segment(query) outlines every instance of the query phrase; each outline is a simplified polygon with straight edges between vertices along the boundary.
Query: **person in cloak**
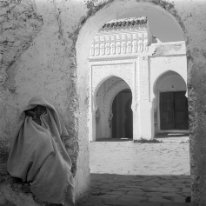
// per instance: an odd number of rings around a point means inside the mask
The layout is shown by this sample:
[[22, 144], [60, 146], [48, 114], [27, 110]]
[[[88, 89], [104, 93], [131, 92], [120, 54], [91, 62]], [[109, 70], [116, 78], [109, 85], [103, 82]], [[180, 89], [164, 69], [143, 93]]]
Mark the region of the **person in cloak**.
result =
[[69, 135], [68, 134], [63, 124], [60, 120], [57, 112], [53, 106], [41, 98], [32, 98], [29, 102], [27, 107], [23, 112], [20, 119], [22, 120], [20, 129], [18, 135], [12, 139], [7, 166], [7, 170], [12, 177], [20, 178], [24, 182], [29, 183], [31, 191], [38, 200], [48, 203], [57, 205], [72, 206], [74, 205], [74, 179], [71, 171], [72, 163], [64, 144], [62, 138]]

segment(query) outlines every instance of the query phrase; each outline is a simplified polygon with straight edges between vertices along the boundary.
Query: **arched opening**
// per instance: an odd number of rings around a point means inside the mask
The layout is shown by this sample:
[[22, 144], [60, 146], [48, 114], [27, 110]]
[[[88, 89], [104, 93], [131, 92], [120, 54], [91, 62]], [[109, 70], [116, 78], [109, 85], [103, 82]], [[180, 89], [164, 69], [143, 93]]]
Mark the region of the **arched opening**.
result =
[[112, 122], [112, 137], [118, 139], [132, 139], [133, 137], [133, 116], [131, 107], [132, 99], [132, 95], [131, 91], [127, 89], [120, 92], [116, 95], [112, 104], [112, 115], [113, 113]]
[[168, 71], [161, 75], [156, 81], [154, 88], [155, 97], [154, 102], [154, 117], [155, 131], [156, 135], [163, 133], [184, 133], [188, 132], [188, 103], [186, 95], [186, 84], [183, 78], [177, 73], [172, 71]]
[[[132, 109], [133, 111], [133, 121], [138, 123], [132, 128], [137, 130], [133, 133], [140, 139], [143, 131], [148, 131], [152, 128], [148, 125], [152, 118], [148, 118], [150, 114], [154, 112], [150, 117], [156, 115], [157, 131], [159, 126], [158, 121], [159, 116], [158, 95], [156, 95], [154, 101], [152, 97], [152, 78], [156, 79], [156, 69], [151, 67], [149, 64], [152, 58], [156, 60], [158, 56], [161, 61], [156, 61], [157, 65], [161, 64], [161, 72], [171, 70], [165, 66], [163, 67], [161, 62], [165, 62], [173, 68], [175, 66], [169, 63], [178, 60], [173, 58], [167, 60], [173, 51], [177, 51], [181, 47], [175, 45], [171, 47], [167, 42], [172, 42], [183, 41], [183, 31], [173, 16], [156, 4], [145, 2], [139, 2], [135, 0], [130, 0], [126, 5], [124, 1], [115, 1], [105, 7], [88, 19], [80, 34], [80, 40], [78, 43], [78, 49], [79, 63], [78, 72], [79, 84], [82, 80], [85, 84], [85, 88], [91, 87], [90, 82], [85, 82], [85, 76], [90, 75], [88, 79], [92, 77], [94, 67], [99, 72], [99, 76], [108, 72], [109, 67], [112, 70], [111, 75], [114, 75], [114, 70], [118, 70], [116, 66], [118, 61], [122, 60], [125, 66], [129, 61], [127, 58], [133, 52], [134, 45], [131, 39], [136, 39], [127, 35], [122, 38], [123, 42], [116, 44], [116, 51], [114, 48], [113, 40], [118, 41], [119, 37], [104, 39], [111, 44], [106, 43], [104, 48], [101, 44], [101, 37], [94, 40], [96, 35], [106, 23], [112, 24], [112, 20], [116, 20], [124, 18], [146, 16], [151, 24], [151, 30], [154, 35], [152, 38], [154, 47], [150, 51], [150, 56], [139, 55], [137, 59], [143, 62], [133, 62], [134, 68], [133, 78], [129, 77], [132, 81], [130, 86], [132, 91], [133, 97]], [[139, 175], [148, 176], [152, 179], [159, 178], [164, 179], [166, 183], [165, 192], [169, 183], [172, 178], [176, 179], [180, 175], [181, 179], [190, 174], [189, 168], [188, 151], [186, 146], [184, 152], [184, 162], [182, 158], [175, 159], [176, 154], [174, 150], [179, 152], [176, 146], [184, 146], [183, 144], [175, 143], [170, 145], [166, 144], [161, 144], [161, 146], [150, 144], [145, 145], [145, 151], [139, 151], [144, 147], [139, 147], [131, 142], [126, 142], [134, 145], [122, 144], [114, 144], [101, 144], [91, 143], [96, 146], [90, 148], [91, 172], [96, 173], [109, 173], [127, 175]], [[89, 63], [88, 60], [91, 54], [85, 52], [85, 48], [88, 52], [92, 46], [95, 58], [100, 62], [96, 63], [93, 58]], [[168, 201], [167, 197], [158, 199], [161, 192], [151, 197], [150, 201]], [[143, 47], [147, 48], [147, 41], [144, 41], [144, 35], [140, 35], [140, 42], [142, 41], [139, 51]], [[180, 198], [170, 202], [184, 202], [185, 195], [189, 195], [189, 192], [186, 193]], [[177, 166], [187, 165], [183, 169], [177, 170], [172, 169]], [[174, 26], [171, 32], [167, 32], [166, 25]], [[104, 60], [106, 63], [101, 74], [99, 68], [103, 65]], [[85, 69], [85, 65], [92, 69], [90, 74]], [[137, 203], [141, 198], [137, 194], [134, 199]], [[109, 55], [114, 56], [115, 53], [115, 59], [106, 59]], [[173, 152], [166, 152], [171, 148]], [[155, 191], [161, 190], [161, 186]], [[172, 48], [172, 52], [167, 49]], [[125, 68], [125, 73], [129, 73]], [[84, 96], [84, 92], [79, 92]], [[186, 55], [180, 52], [182, 56]], [[143, 60], [149, 59], [147, 62]], [[127, 74], [123, 75], [127, 78]], [[171, 187], [175, 186], [171, 183]], [[180, 54], [172, 56], [175, 57]], [[143, 83], [150, 82], [147, 84]]]
[[[163, 42], [175, 42], [184, 40], [184, 35], [180, 25], [173, 15], [172, 15], [164, 9], [165, 7], [164, 2], [160, 2], [160, 5], [156, 4], [146, 1], [137, 2], [136, 0], [131, 0], [125, 5], [125, 1], [117, 1], [111, 2], [105, 7], [103, 7], [93, 15], [89, 17], [79, 33], [77, 42], [76, 46], [77, 56], [77, 90], [80, 98], [79, 101], [79, 108], [81, 112], [81, 118], [79, 118], [80, 125], [83, 125], [80, 128], [81, 131], [87, 131], [89, 140], [94, 140], [94, 136], [91, 124], [92, 119], [90, 116], [91, 110], [90, 112], [91, 102], [89, 96], [89, 91], [91, 86], [90, 81], [92, 75], [89, 70], [92, 69], [91, 62], [89, 61], [91, 48], [96, 35], [106, 23], [115, 19], [129, 18], [132, 17], [138, 18], [144, 16], [148, 18], [150, 28], [155, 40], [159, 39]], [[143, 126], [136, 125], [134, 135], [138, 138], [144, 137], [145, 138], [153, 138], [153, 135], [142, 135], [140, 129], [137, 128]], [[97, 43], [96, 48], [94, 44], [94, 48], [96, 49], [97, 54], [101, 54], [101, 43]], [[134, 117], [138, 124], [142, 124], [137, 113]], [[162, 46], [159, 51], [150, 51], [154, 54], [159, 53], [161, 54], [164, 49]], [[109, 50], [113, 51], [114, 45], [110, 44], [105, 47]], [[130, 52], [132, 42], [128, 41], [126, 46], [128, 47], [128, 52]], [[133, 103], [134, 109], [138, 109], [137, 104], [139, 103]], [[152, 129], [147, 129], [150, 133], [152, 132]], [[85, 100], [89, 100], [86, 105]], [[95, 67], [99, 67], [100, 63], [99, 65], [95, 65]], [[147, 44], [146, 40], [143, 44]], [[156, 45], [158, 45], [158, 41], [156, 41]], [[175, 51], [178, 47], [174, 47]], [[106, 60], [101, 58], [98, 60]], [[138, 75], [138, 71], [137, 73], [132, 75]], [[136, 87], [136, 91], [140, 89]], [[85, 120], [88, 124], [84, 124]], [[135, 96], [138, 91], [134, 93]], [[148, 78], [145, 74], [145, 78]], [[151, 107], [150, 105], [145, 107]], [[142, 131], [146, 131], [144, 128]], [[108, 40], [111, 41], [110, 37]]]
[[[118, 77], [113, 76], [113, 77], [108, 78], [101, 83], [97, 88], [95, 94], [94, 102], [95, 106], [95, 119], [93, 122], [93, 127], [95, 127], [95, 140], [110, 140], [114, 138], [119, 139], [125, 137], [126, 134], [125, 131], [130, 132], [127, 130], [129, 129], [128, 125], [126, 126], [128, 123], [125, 118], [128, 118], [128, 114], [132, 117], [130, 113], [131, 112], [131, 108], [132, 94], [130, 89], [127, 83], [122, 79]], [[121, 131], [122, 127], [126, 128], [121, 133], [116, 131]], [[131, 124], [133, 120], [130, 120]]]

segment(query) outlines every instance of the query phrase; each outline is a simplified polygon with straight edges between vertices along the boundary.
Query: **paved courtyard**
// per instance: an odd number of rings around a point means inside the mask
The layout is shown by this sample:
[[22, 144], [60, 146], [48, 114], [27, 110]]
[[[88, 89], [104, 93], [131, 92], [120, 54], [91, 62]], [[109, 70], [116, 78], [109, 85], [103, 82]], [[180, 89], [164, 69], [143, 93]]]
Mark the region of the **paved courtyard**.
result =
[[161, 143], [135, 143], [132, 141], [113, 141], [91, 142], [90, 145], [90, 167], [91, 173], [104, 173], [113, 174], [136, 175], [190, 175], [189, 152], [189, 140], [187, 136], [183, 137], [157, 138]]
[[190, 205], [190, 203], [185, 203], [185, 198], [190, 196], [190, 186], [189, 151], [189, 141], [187, 136], [181, 137], [159, 138], [159, 143], [134, 143], [131, 141], [108, 141], [94, 142], [90, 143], [90, 159], [91, 179], [91, 183], [89, 196], [81, 201], [80, 206], [173, 206]]

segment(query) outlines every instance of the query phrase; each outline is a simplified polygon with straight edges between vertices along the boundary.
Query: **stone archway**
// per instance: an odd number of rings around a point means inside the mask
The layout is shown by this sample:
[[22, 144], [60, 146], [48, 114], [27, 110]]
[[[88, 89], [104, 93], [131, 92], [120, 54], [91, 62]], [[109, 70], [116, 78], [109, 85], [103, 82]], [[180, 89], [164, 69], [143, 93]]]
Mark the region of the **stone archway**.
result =
[[[108, 2], [108, 8], [107, 6], [105, 10], [103, 9], [98, 12], [97, 11], [97, 15], [95, 15], [88, 20], [86, 27], [84, 27], [82, 31], [82, 35], [84, 35], [84, 38], [80, 39], [83, 40], [80, 44], [86, 40], [90, 43], [86, 46], [86, 50], [89, 50], [89, 46], [91, 45], [92, 39], [100, 27], [106, 22], [113, 19], [122, 17], [121, 16], [121, 9], [125, 10], [123, 9], [125, 5], [121, 8], [121, 3], [123, 4], [126, 2], [121, 2], [117, 1], [118, 5], [113, 2], [110, 5]], [[151, 4], [147, 2], [146, 4], [151, 6], [160, 11], [160, 10], [167, 15], [173, 18], [174, 20], [174, 17], [168, 13], [163, 9], [161, 7], [165, 8], [166, 3], [161, 1], [157, 3], [156, 1], [155, 5]], [[137, 10], [141, 7], [141, 4], [145, 4], [142, 2], [130, 1], [127, 6], [127, 9], [133, 9], [133, 8]], [[83, 54], [82, 56], [80, 53], [81, 58], [80, 59], [80, 68], [85, 69], [85, 65], [89, 65], [87, 62], [88, 55]], [[175, 10], [171, 9], [171, 13], [175, 16], [177, 21], [176, 22], [180, 20], [178, 16], [177, 15]], [[85, 75], [82, 75], [80, 71], [79, 80], [77, 81], [81, 81], [84, 77], [85, 79]], [[126, 12], [126, 9], [123, 13], [124, 18], [127, 14], [128, 16], [128, 10]], [[87, 37], [86, 33], [90, 35], [92, 37], [87, 39]], [[95, 29], [93, 30], [87, 28], [93, 27]], [[85, 46], [83, 50], [82, 48], [82, 51], [85, 51]], [[138, 105], [132, 105], [135, 107]], [[169, 7], [166, 9], [170, 10]], [[87, 32], [87, 29], [88, 29], [89, 32]]]

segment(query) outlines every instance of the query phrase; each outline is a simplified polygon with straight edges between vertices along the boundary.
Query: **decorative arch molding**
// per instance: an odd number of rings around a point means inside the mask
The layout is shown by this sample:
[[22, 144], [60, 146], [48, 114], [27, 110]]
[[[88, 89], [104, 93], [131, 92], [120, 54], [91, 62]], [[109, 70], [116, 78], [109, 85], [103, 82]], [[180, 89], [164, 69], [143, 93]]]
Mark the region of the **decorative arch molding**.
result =
[[[111, 138], [110, 117], [111, 113], [112, 115], [112, 104], [115, 97], [118, 93], [126, 89], [127, 89], [131, 90], [129, 86], [124, 80], [114, 76], [112, 76], [101, 83], [95, 92], [94, 99], [93, 98], [95, 111], [99, 110], [98, 111], [100, 116], [101, 117], [98, 123], [95, 121], [93, 121], [93, 127], [96, 127], [96, 140], [99, 137]], [[100, 100], [98, 102], [97, 99], [100, 96], [102, 96]], [[107, 89], [104, 87], [108, 86], [108, 88]], [[113, 83], [110, 82], [113, 80]], [[97, 124], [101, 124], [102, 125], [97, 125]], [[105, 92], [104, 93], [104, 94], [101, 93]]]
[[[97, 105], [95, 100], [97, 92], [103, 83], [109, 80], [109, 79], [116, 78], [120, 79], [125, 82], [125, 83], [131, 91], [133, 98], [136, 94], [137, 88], [135, 87], [136, 69], [136, 61], [132, 59], [132, 60], [110, 61], [94, 62], [90, 62], [90, 67], [89, 71], [90, 79], [89, 89], [90, 93], [89, 96], [90, 102], [89, 106], [90, 112], [89, 110], [90, 119], [89, 117], [90, 122], [90, 126], [89, 127], [91, 132], [89, 136], [93, 138], [89, 140], [95, 140], [97, 132], [96, 127], [96, 121], [98, 117], [99, 113], [99, 109]], [[132, 103], [132, 109], [135, 104], [133, 101]], [[111, 110], [107, 111], [107, 116], [108, 116], [110, 111]], [[107, 137], [110, 134], [106, 134]], [[110, 106], [108, 102], [108, 106], [112, 107]], [[111, 101], [110, 99], [110, 103], [111, 105]], [[104, 122], [106, 121], [108, 120], [104, 120]]]
[[[128, 89], [131, 89], [131, 85], [130, 87], [129, 84], [124, 80], [126, 79], [124, 79], [117, 75], [117, 76], [112, 75], [108, 75], [107, 77], [102, 78], [102, 80], [94, 86], [93, 95], [95, 96], [98, 92], [100, 88], [106, 81], [111, 79], [113, 78], [117, 78], [118, 80], [118, 82], [115, 82], [120, 84], [124, 87], [126, 87], [126, 86], [130, 88]], [[117, 87], [116, 85], [113, 87]], [[124, 86], [122, 85], [127, 84]]]
[[156, 83], [162, 76], [168, 72], [172, 72], [177, 74], [183, 79], [187, 86], [187, 59], [186, 55], [181, 55], [183, 56], [177, 56], [154, 58], [150, 58], [150, 88], [151, 94], [150, 101], [151, 99], [151, 102], [155, 95], [154, 90]]
[[96, 108], [96, 96], [98, 93], [98, 92], [103, 84], [105, 84], [108, 80], [113, 79], [113, 78], [117, 80], [111, 87], [109, 92], [110, 94], [105, 96], [105, 97], [107, 100], [106, 106], [110, 106], [108, 107], [110, 108], [113, 101], [116, 95], [121, 91], [125, 89], [130, 89], [132, 91], [129, 85], [122, 79], [118, 77], [114, 76], [107, 78], [99, 84], [98, 85], [95, 90], [94, 95], [94, 103]]
[[[154, 129], [156, 134], [168, 132], [175, 132], [184, 133], [188, 132], [188, 128], [185, 126], [188, 125], [188, 114], [187, 112], [188, 108], [187, 103], [187, 99], [185, 94], [187, 90], [187, 85], [185, 79], [181, 75], [179, 72], [173, 71], [169, 71], [163, 72], [163, 73], [159, 75], [154, 84], [153, 89], [154, 97], [152, 101], [153, 103], [153, 110], [154, 124], [155, 128]], [[174, 114], [175, 117], [177, 112], [181, 112], [181, 117], [178, 118], [178, 123], [184, 113], [185, 117], [186, 118], [182, 119], [182, 123], [184, 126], [185, 124], [184, 129], [177, 125], [178, 126], [167, 126], [161, 127], [162, 123], [165, 122], [164, 124], [165, 126], [167, 121], [161, 121], [161, 117], [169, 115], [170, 114], [166, 111], [169, 106], [169, 112]], [[175, 110], [176, 101], [178, 101], [179, 108], [178, 111]], [[176, 125], [174, 116], [174, 120], [174, 121], [171, 120], [169, 124], [171, 124], [170, 125], [174, 123]], [[165, 109], [162, 110], [163, 106], [162, 102], [166, 103], [165, 104]], [[167, 99], [165, 102], [165, 98]], [[169, 119], [173, 119], [172, 117]]]
[[163, 78], [168, 75], [168, 76], [171, 75], [176, 75], [180, 78], [181, 78], [185, 85], [185, 90], [187, 90], [187, 74], [183, 74], [184, 72], [181, 73], [180, 71], [170, 70], [168, 71], [166, 71], [159, 74], [159, 75], [155, 80], [153, 84], [153, 90], [152, 90], [154, 94], [155, 95], [157, 87], [158, 82]]
[[134, 71], [135, 66], [135, 62], [125, 62], [117, 63], [119, 62], [113, 63], [111, 62], [110, 64], [106, 62], [106, 64], [102, 63], [102, 64], [95, 65], [97, 64], [91, 66], [91, 73], [92, 91], [92, 95], [93, 97], [100, 86], [101, 86], [103, 82], [104, 82], [108, 79], [115, 77], [119, 78], [126, 82], [130, 89], [134, 92], [134, 83], [135, 69]]

